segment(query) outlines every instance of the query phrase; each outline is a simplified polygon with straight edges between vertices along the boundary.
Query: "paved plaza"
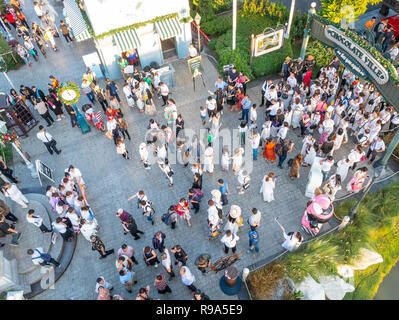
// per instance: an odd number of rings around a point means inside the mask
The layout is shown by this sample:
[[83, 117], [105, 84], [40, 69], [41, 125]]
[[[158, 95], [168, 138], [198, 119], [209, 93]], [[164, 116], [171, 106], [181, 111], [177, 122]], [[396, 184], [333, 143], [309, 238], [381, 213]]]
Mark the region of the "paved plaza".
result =
[[[191, 228], [179, 220], [176, 230], [172, 230], [159, 219], [170, 205], [178, 203], [179, 199], [186, 196], [193, 180], [191, 169], [179, 164], [172, 164], [175, 183], [172, 188], [168, 188], [168, 181], [158, 167], [154, 165], [151, 170], [144, 170], [138, 154], [138, 145], [143, 142], [149, 118], [153, 118], [160, 123], [164, 124], [162, 101], [154, 98], [159, 113], [153, 117], [140, 113], [135, 109], [129, 109], [123, 96], [122, 110], [129, 125], [129, 130], [132, 140], [125, 143], [132, 160], [126, 160], [117, 154], [112, 140], [107, 139], [104, 134], [92, 127], [91, 132], [83, 135], [79, 128], [71, 128], [69, 116], [47, 129], [57, 141], [57, 146], [63, 154], [51, 156], [42, 143], [36, 138], [37, 128], [30, 132], [29, 137], [22, 140], [23, 149], [30, 154], [32, 161], [39, 159], [54, 170], [57, 186], [63, 176], [64, 170], [71, 164], [80, 169], [87, 186], [87, 199], [101, 228], [99, 234], [107, 249], [114, 248], [116, 252], [124, 242], [136, 250], [135, 258], [140, 262], [134, 268], [138, 282], [133, 288], [133, 294], [128, 294], [119, 281], [119, 276], [115, 267], [116, 254], [99, 261], [97, 252], [91, 250], [91, 245], [83, 236], [79, 235], [75, 252], [71, 263], [55, 286], [34, 299], [95, 299], [97, 295], [94, 291], [96, 278], [102, 276], [114, 286], [113, 293], [122, 295], [130, 299], [135, 298], [139, 288], [151, 285], [150, 296], [157, 298], [186, 300], [191, 298], [189, 290], [182, 284], [178, 275], [169, 285], [173, 293], [159, 296], [153, 285], [155, 277], [159, 272], [165, 272], [162, 266], [155, 268], [146, 266], [142, 258], [142, 249], [150, 244], [154, 233], [159, 230], [166, 234], [166, 247], [170, 248], [179, 243], [189, 256], [188, 266], [195, 276], [195, 286], [201, 289], [212, 299], [232, 300], [238, 298], [225, 295], [220, 289], [218, 283], [222, 273], [203, 275], [194, 265], [195, 258], [202, 253], [210, 253], [213, 262], [224, 256], [223, 245], [218, 239], [207, 241], [207, 204], [211, 190], [218, 188], [217, 181], [221, 177], [228, 182], [230, 189], [229, 204], [223, 208], [226, 215], [231, 205], [235, 204], [241, 207], [244, 224], [238, 234], [240, 238], [236, 251], [243, 254], [235, 265], [239, 270], [283, 251], [281, 246], [283, 239], [281, 231], [273, 219], [278, 216], [281, 223], [289, 231], [297, 231], [308, 199], [304, 196], [309, 168], [301, 168], [301, 180], [290, 181], [287, 169], [280, 170], [275, 164], [268, 164], [264, 161], [260, 150], [251, 175], [251, 185], [244, 195], [239, 195], [236, 189], [237, 179], [232, 172], [224, 173], [217, 164], [213, 174], [204, 174], [203, 183], [204, 194], [200, 212], [195, 215], [192, 211]], [[49, 52], [47, 60], [40, 56], [40, 62], [8, 73], [17, 88], [22, 84], [36, 86], [45, 91], [50, 73], [63, 82], [72, 81], [80, 84], [85, 67], [81, 55], [96, 51], [91, 39], [80, 43], [67, 44], [63, 39], [57, 39], [58, 52]], [[186, 60], [172, 61], [175, 70], [175, 85], [171, 96], [176, 102], [178, 113], [182, 114], [186, 128], [197, 130], [202, 129], [198, 108], [204, 103], [218, 75], [217, 71], [207, 58], [203, 56], [205, 88], [199, 80], [194, 91]], [[246, 253], [248, 248], [247, 221], [254, 206], [263, 213], [260, 229], [260, 251], [257, 255]], [[141, 189], [145, 191], [150, 201], [154, 203], [156, 214], [154, 227], [145, 220], [136, 207], [136, 201], [126, 202], [129, 197]], [[146, 233], [140, 240], [134, 241], [131, 235], [124, 235], [119, 220], [115, 215], [119, 208], [125, 209], [135, 217], [139, 229]], [[265, 204], [259, 192], [263, 176], [273, 171], [278, 176], [275, 192], [275, 201]], [[39, 186], [39, 181], [31, 179], [29, 170], [19, 161], [19, 156], [15, 154], [13, 169], [22, 182], [19, 188], [33, 188]], [[237, 112], [231, 113], [226, 107], [222, 119], [222, 128], [237, 129], [239, 124]], [[253, 103], [260, 104], [260, 87], [263, 81], [248, 85], [247, 92]], [[300, 152], [302, 144], [297, 131], [290, 130], [287, 136], [295, 142], [295, 150], [287, 158], [292, 158]], [[348, 143], [333, 155], [336, 161], [344, 157], [354, 145]], [[258, 113], [258, 129], [264, 121], [264, 108], [259, 108]], [[0, 87], [4, 92], [9, 90], [8, 83], [1, 77]], [[78, 103], [79, 108], [89, 101], [83, 94]], [[25, 10], [26, 16], [34, 17], [28, 3]], [[60, 7], [55, 6], [54, 10], [60, 15]], [[35, 111], [36, 118], [45, 123]], [[336, 197], [346, 194], [341, 190]], [[95, 109], [100, 110], [100, 105], [96, 104]], [[120, 89], [123, 82], [118, 80]], [[102, 79], [100, 85], [105, 86]]]

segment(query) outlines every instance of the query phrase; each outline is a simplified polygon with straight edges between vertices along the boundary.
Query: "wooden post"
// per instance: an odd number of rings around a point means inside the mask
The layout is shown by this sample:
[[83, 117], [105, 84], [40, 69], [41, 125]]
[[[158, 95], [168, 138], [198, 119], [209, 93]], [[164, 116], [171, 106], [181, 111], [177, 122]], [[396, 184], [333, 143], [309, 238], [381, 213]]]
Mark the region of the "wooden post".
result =
[[254, 53], [254, 34], [252, 34], [251, 37], [251, 43], [250, 56], [250, 60], [249, 64], [251, 68], [252, 65], [252, 61]]

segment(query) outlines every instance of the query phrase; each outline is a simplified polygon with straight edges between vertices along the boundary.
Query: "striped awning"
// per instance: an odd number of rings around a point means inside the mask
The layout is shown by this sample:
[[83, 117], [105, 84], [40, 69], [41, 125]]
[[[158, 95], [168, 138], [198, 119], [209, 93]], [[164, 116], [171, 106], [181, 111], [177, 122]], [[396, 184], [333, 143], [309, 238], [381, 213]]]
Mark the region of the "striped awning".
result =
[[80, 9], [77, 4], [75, 0], [63, 0], [65, 10], [69, 25], [72, 29], [76, 41], [82, 41], [91, 38], [89, 31]]
[[138, 48], [141, 44], [135, 29], [130, 29], [121, 32], [117, 32], [113, 34], [113, 38], [120, 52], [124, 52]]
[[171, 18], [163, 20], [157, 21], [155, 23], [155, 27], [157, 32], [162, 40], [163, 40], [175, 37], [181, 34], [182, 33], [182, 29], [180, 25], [180, 23], [177, 17], [173, 18]]

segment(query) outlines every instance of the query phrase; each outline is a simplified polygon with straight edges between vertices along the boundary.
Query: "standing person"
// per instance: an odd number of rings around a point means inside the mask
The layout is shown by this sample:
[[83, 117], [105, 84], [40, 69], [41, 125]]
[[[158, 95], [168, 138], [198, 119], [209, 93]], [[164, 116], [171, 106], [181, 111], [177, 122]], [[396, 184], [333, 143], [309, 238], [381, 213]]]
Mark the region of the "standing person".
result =
[[56, 51], [58, 50], [56, 46], [56, 44], [54, 38], [55, 33], [50, 27], [46, 27], [48, 28], [44, 29], [43, 34], [44, 40], [49, 41], [51, 45], [53, 50]]
[[328, 157], [320, 161], [322, 176], [323, 174], [323, 182], [325, 182], [327, 180], [329, 172], [334, 164], [334, 160], [332, 156], [328, 156]]
[[33, 7], [36, 14], [39, 19], [42, 23], [42, 25], [45, 20], [43, 9], [43, 5], [36, 1], [34, 2], [33, 3]]
[[49, 254], [45, 252], [45, 251], [42, 247], [38, 247], [34, 249], [28, 249], [27, 252], [28, 255], [31, 256], [32, 263], [36, 265], [46, 266], [50, 265], [50, 263], [58, 267], [61, 267], [61, 264], [57, 261]]
[[197, 214], [200, 209], [200, 204], [202, 192], [200, 189], [196, 189], [190, 188], [187, 195], [188, 199], [192, 206], [192, 209], [196, 209], [194, 213]]
[[251, 226], [249, 232], [248, 230], [249, 242], [249, 249], [246, 251], [249, 253], [255, 252], [259, 252], [259, 233], [256, 229], [256, 228]]
[[152, 169], [148, 162], [148, 157], [149, 155], [146, 143], [142, 142], [139, 147], [139, 151], [140, 157], [145, 169], [148, 170]]
[[230, 193], [227, 182], [226, 182], [222, 179], [220, 179], [218, 180], [219, 190], [221, 194], [221, 198], [222, 204], [223, 206], [228, 204], [228, 201], [227, 196], [231, 194]]
[[191, 43], [189, 47], [189, 57], [190, 59], [196, 57], [198, 54], [198, 52], [193, 43]]
[[291, 166], [289, 174], [290, 179], [293, 180], [294, 180], [295, 177], [299, 179], [300, 177], [300, 169], [302, 162], [304, 156], [302, 154], [298, 154], [293, 160]]
[[373, 16], [370, 20], [368, 20], [365, 24], [366, 29], [370, 31], [373, 31], [376, 21], [376, 17]]
[[160, 253], [164, 253], [163, 252], [165, 248], [165, 240], [166, 236], [163, 232], [159, 231], [157, 232], [156, 232], [152, 240], [152, 242], [154, 249], [158, 249]]
[[137, 100], [137, 96], [133, 93], [131, 88], [128, 82], [125, 82], [125, 83], [122, 90], [125, 96], [127, 103], [129, 107], [133, 108], [135, 104], [135, 97]]
[[176, 124], [176, 138], [180, 137], [179, 136], [180, 131], [184, 130], [184, 121], [180, 113], [177, 117], [175, 124]]
[[61, 121], [61, 115], [63, 119], [65, 117], [64, 113], [62, 109], [63, 104], [52, 90], [50, 90], [49, 94], [46, 98], [49, 108], [55, 114], [57, 118], [57, 121]]
[[131, 159], [128, 155], [129, 152], [127, 151], [126, 146], [123, 140], [123, 138], [118, 138], [116, 141], [116, 150], [117, 154], [119, 154], [123, 156], [123, 158], [127, 159], [127, 160]]
[[254, 208], [252, 208], [252, 214], [250, 218], [249, 217], [248, 222], [251, 228], [256, 228], [260, 226], [261, 217], [261, 213], [258, 209]]
[[162, 273], [161, 273], [157, 275], [154, 282], [154, 286], [157, 290], [159, 294], [171, 293], [172, 291], [166, 282], [165, 275]]
[[43, 126], [39, 125], [39, 131], [37, 134], [37, 138], [42, 141], [51, 155], [53, 155], [53, 152], [57, 153], [55, 154], [59, 154], [63, 151], [56, 148], [56, 140], [53, 139], [52, 135], [47, 132], [46, 131]]
[[97, 227], [95, 223], [90, 223], [85, 220], [86, 219], [81, 219], [80, 224], [80, 231], [87, 241], [91, 241], [91, 236], [96, 235], [98, 230], [97, 231]]
[[105, 250], [105, 247], [103, 243], [99, 237], [95, 235], [94, 235], [90, 237], [92, 244], [92, 248], [93, 252], [94, 250], [98, 251], [100, 255], [99, 259], [101, 259], [105, 258], [109, 255], [114, 253], [114, 249], [109, 250]]
[[256, 160], [257, 160], [258, 149], [260, 144], [260, 137], [259, 133], [255, 132], [253, 132], [251, 140], [251, 144], [253, 152], [253, 159]]
[[283, 226], [278, 222], [278, 218], [276, 216], [275, 220], [278, 224], [283, 232], [283, 235], [285, 240], [282, 245], [285, 249], [291, 252], [296, 250], [301, 244], [303, 240], [302, 235], [298, 232], [292, 232], [286, 233], [286, 232]]
[[120, 283], [124, 285], [126, 290], [130, 293], [132, 293], [132, 288], [133, 284], [136, 284], [137, 282], [134, 278], [135, 273], [133, 271], [129, 271], [127, 268], [123, 267], [119, 272], [120, 279]]
[[353, 159], [352, 155], [350, 158], [348, 155], [348, 157], [341, 160], [337, 162], [337, 166], [336, 175], [340, 175], [342, 183], [343, 182], [344, 182], [347, 176], [349, 169], [352, 165], [353, 164], [351, 160], [352, 159]]
[[119, 88], [117, 84], [113, 81], [112, 81], [108, 78], [106, 78], [106, 84], [107, 82], [106, 89], [109, 100], [112, 97], [116, 98], [116, 99], [119, 103], [121, 102], [120, 98], [118, 94]]
[[206, 269], [212, 266], [211, 260], [211, 256], [208, 254], [202, 254], [196, 258], [195, 263], [195, 264], [200, 271], [201, 271], [203, 275], [206, 275], [207, 272]]
[[13, 170], [9, 168], [6, 164], [6, 162], [2, 159], [4, 158], [0, 156], [0, 172], [14, 183], [17, 184], [21, 183], [22, 182], [16, 179], [19, 177], [13, 177]]
[[163, 254], [162, 252], [161, 257], [162, 261], [161, 262], [163, 266], [169, 275], [169, 281], [173, 280], [175, 278], [175, 274], [173, 271], [171, 260], [169, 252], [167, 248], [165, 248]]
[[139, 289], [139, 293], [136, 298], [136, 300], [155, 300], [149, 296], [150, 288], [150, 286], [145, 287], [147, 288], [141, 288]]
[[43, 223], [43, 219], [40, 215], [36, 214], [35, 215], [35, 210], [31, 209], [30, 209], [26, 217], [27, 221], [32, 224], [38, 227], [43, 232], [41, 233], [46, 233], [53, 232], [53, 230], [48, 229]]
[[195, 280], [195, 278], [187, 266], [182, 266], [180, 270], [181, 279], [183, 284], [186, 285], [191, 292], [195, 292], [196, 291], [196, 287], [193, 284]]
[[167, 159], [163, 160], [161, 159], [159, 160], [158, 161], [158, 165], [161, 170], [169, 181], [169, 187], [172, 187], [173, 185], [173, 176], [174, 172], [171, 168]]
[[56, 229], [60, 234], [64, 240], [64, 241], [68, 242], [72, 241], [74, 235], [73, 234], [73, 233], [68, 227], [66, 223], [69, 220], [58, 217], [57, 217], [55, 221], [52, 226], [53, 226], [53, 229]]
[[140, 202], [144, 200], [144, 201], [148, 201], [147, 196], [146, 196], [144, 191], [142, 190], [139, 191], [135, 194], [131, 196], [128, 200], [128, 202], [133, 199], [137, 197], [137, 208], [139, 208], [140, 204]]
[[347, 191], [350, 193], [357, 193], [361, 191], [363, 187], [363, 185], [365, 181], [369, 176], [368, 175], [368, 168], [366, 167], [362, 167], [356, 171], [354, 175], [350, 181], [347, 185]]
[[85, 94], [92, 104], [95, 104], [95, 97], [93, 92], [91, 88], [91, 84], [87, 79], [83, 79], [81, 84], [82, 92]]
[[63, 104], [66, 111], [70, 117], [71, 124], [72, 128], [76, 126], [78, 124], [76, 112], [72, 105]]
[[274, 143], [273, 138], [268, 138], [265, 143], [263, 154], [264, 159], [268, 162], [269, 161], [276, 161], [276, 155], [275, 151], [276, 143]]
[[96, 85], [93, 90], [93, 92], [97, 101], [99, 102], [105, 114], [106, 111], [107, 112], [108, 105], [107, 96], [105, 90], [97, 85]]
[[275, 182], [276, 178], [274, 175], [274, 173], [269, 173], [269, 175], [268, 175], [263, 178], [262, 185], [260, 191], [260, 193], [262, 193], [264, 201], [270, 203], [270, 202], [275, 200], [274, 198], [274, 194]]
[[148, 201], [142, 200], [141, 202], [140, 200], [140, 205], [143, 211], [143, 216], [145, 216], [146, 217], [148, 221], [150, 221], [152, 225], [154, 225], [153, 214], [154, 214], [154, 210], [151, 203]]
[[386, 26], [381, 43], [382, 43], [382, 53], [385, 53], [387, 50], [390, 43], [394, 38], [394, 34], [395, 34], [394, 30], [392, 30], [392, 26], [391, 25], [387, 25], [389, 26]]
[[168, 100], [169, 92], [170, 94], [168, 86], [163, 82], [160, 82], [159, 85], [160, 94], [163, 101], [163, 103], [162, 107], [166, 105]]
[[[382, 136], [378, 136], [374, 138], [374, 139], [370, 144], [370, 146], [366, 156], [367, 159], [369, 159], [368, 165], [372, 165], [370, 164], [374, 161], [377, 154], [378, 153], [380, 153], [385, 152], [386, 148], [385, 143], [383, 140]], [[371, 159], [370, 157], [371, 155]]]
[[126, 256], [134, 262], [134, 264], [139, 264], [137, 260], [134, 255], [135, 254], [135, 250], [130, 246], [129, 246], [126, 244], [122, 244], [121, 248], [118, 251], [118, 256], [124, 255]]
[[[12, 239], [10, 245], [14, 246], [18, 246], [19, 245], [18, 240], [21, 236], [21, 233], [7, 223], [5, 220], [6, 219], [4, 215], [0, 215], [0, 230], [3, 234], [7, 235], [8, 234], [12, 234]], [[3, 243], [0, 247], [4, 246], [4, 244]]]
[[67, 43], [72, 42], [73, 42], [73, 40], [71, 36], [71, 32], [69, 27], [65, 23], [63, 20], [60, 20], [60, 24], [59, 27], [63, 36], [65, 39]]
[[27, 204], [31, 203], [29, 201], [22, 193], [15, 184], [13, 184], [7, 183], [3, 186], [2, 191], [5, 197], [9, 197], [12, 200], [19, 204], [22, 208], [26, 209], [28, 208]]
[[152, 265], [156, 268], [158, 267], [159, 261], [156, 254], [155, 250], [151, 249], [151, 247], [147, 246], [143, 249], [143, 257], [145, 262], [147, 266]]
[[278, 150], [278, 154], [279, 160], [278, 167], [281, 169], [283, 169], [283, 163], [287, 157], [288, 153], [291, 152], [294, 146], [294, 144], [295, 143], [284, 140], [280, 140], [280, 147]]
[[45, 101], [44, 101], [40, 98], [36, 99], [34, 99], [34, 109], [36, 109], [41, 117], [47, 122], [47, 127], [51, 126], [55, 121], [51, 116], [49, 112], [48, 108]]
[[175, 246], [171, 248], [170, 252], [173, 253], [176, 260], [175, 263], [175, 265], [184, 266], [186, 265], [188, 259], [188, 255], [186, 253], [180, 245], [175, 245]]
[[3, 200], [0, 199], [0, 215], [4, 215], [7, 220], [12, 221], [13, 225], [14, 224], [20, 220], [14, 215], [10, 212], [10, 209]]
[[16, 50], [19, 56], [24, 60], [25, 64], [27, 64], [30, 68], [32, 65], [32, 64], [29, 60], [29, 55], [30, 57], [28, 50], [23, 47], [19, 44], [17, 44], [17, 46]]
[[96, 279], [96, 283], [95, 292], [98, 293], [99, 293], [99, 288], [102, 287], [108, 290], [113, 290], [113, 287], [109, 282], [105, 281], [104, 277], [102, 276], [101, 276]]
[[239, 186], [236, 188], [240, 189], [238, 190], [238, 194], [244, 194], [245, 190], [249, 188], [249, 183], [251, 179], [249, 173], [245, 170], [240, 170], [238, 174], [237, 181], [238, 179]]
[[230, 248], [234, 254], [236, 251], [236, 246], [237, 242], [239, 239], [239, 237], [231, 232], [231, 230], [227, 230], [225, 234], [222, 238], [221, 241], [224, 245], [224, 250], [225, 254], [228, 254], [229, 250]]
[[[131, 216], [130, 215], [126, 222], [122, 222], [122, 227], [124, 228], [125, 232], [125, 234], [130, 233], [134, 239], [135, 240], [141, 239], [140, 238], [139, 233], [142, 234], [144, 234], [144, 232], [138, 229], [137, 225], [134, 218]], [[122, 210], [122, 209], [119, 209], [118, 212], [119, 214], [121, 210], [125, 213], [127, 212]]]
[[241, 103], [242, 107], [242, 113], [241, 118], [238, 119], [240, 120], [244, 120], [244, 117], [247, 124], [248, 123], [249, 117], [249, 110], [251, 106], [252, 103], [248, 96], [247, 95], [242, 99]]
[[181, 198], [179, 202], [175, 207], [175, 210], [178, 215], [179, 213], [180, 218], [186, 221], [187, 225], [190, 227], [192, 226], [190, 222], [191, 218], [190, 211], [189, 203], [188, 202], [185, 198]]

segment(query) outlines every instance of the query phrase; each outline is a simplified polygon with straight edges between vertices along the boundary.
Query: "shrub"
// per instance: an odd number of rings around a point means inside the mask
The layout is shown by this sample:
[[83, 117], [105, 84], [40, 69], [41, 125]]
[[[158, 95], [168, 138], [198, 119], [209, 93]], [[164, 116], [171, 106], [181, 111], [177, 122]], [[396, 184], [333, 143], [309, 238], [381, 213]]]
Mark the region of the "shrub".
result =
[[318, 41], [312, 41], [308, 46], [306, 53], [306, 55], [311, 55], [314, 57], [314, 61], [315, 63], [313, 71], [312, 76], [315, 77], [320, 69], [325, 66], [329, 64], [334, 57], [335, 55], [334, 50], [331, 48], [322, 44]]
[[288, 18], [289, 12], [287, 8], [279, 2], [270, 2], [270, 0], [245, 0], [241, 12], [241, 16], [244, 17], [267, 16], [269, 19], [281, 21]]
[[7, 41], [5, 37], [1, 35], [0, 36], [0, 54], [11, 52], [12, 53], [8, 54], [2, 56], [7, 66], [8, 71], [9, 70], [17, 70], [19, 66], [24, 64], [24, 62], [20, 56], [9, 46]]
[[290, 32], [290, 36], [293, 40], [297, 40], [303, 38], [305, 26], [306, 26], [307, 18], [307, 14], [303, 14], [299, 11], [297, 11], [294, 16]]
[[254, 79], [254, 77], [251, 69], [249, 66], [249, 53], [237, 48], [234, 52], [231, 48], [226, 48], [218, 51], [219, 61], [219, 70], [221, 74], [223, 71], [223, 65], [230, 64], [234, 64], [238, 71], [242, 71], [246, 74], [249, 79]]
[[280, 50], [270, 53], [264, 55], [259, 57], [253, 58], [252, 68], [255, 77], [261, 77], [280, 72], [282, 65], [284, 61], [287, 56], [293, 57], [292, 46], [291, 48], [291, 43], [288, 39], [285, 43], [283, 52]]
[[12, 160], [13, 156], [12, 147], [9, 145], [3, 146], [5, 145], [0, 145], [0, 156], [2, 156], [5, 161], [8, 165], [11, 165]]
[[201, 23], [201, 28], [207, 36], [214, 36], [221, 35], [225, 33], [232, 28], [232, 17], [230, 16], [225, 16], [221, 17], [218, 17], [214, 19], [204, 22], [206, 23]]

